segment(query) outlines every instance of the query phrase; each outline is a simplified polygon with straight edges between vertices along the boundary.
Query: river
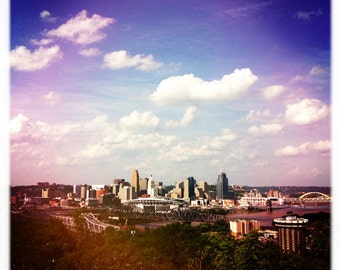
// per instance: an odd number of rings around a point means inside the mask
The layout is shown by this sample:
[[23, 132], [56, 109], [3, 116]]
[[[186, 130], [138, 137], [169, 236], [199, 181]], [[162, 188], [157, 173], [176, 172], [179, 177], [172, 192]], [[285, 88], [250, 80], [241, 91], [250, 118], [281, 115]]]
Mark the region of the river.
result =
[[241, 219], [255, 219], [260, 221], [260, 226], [272, 226], [272, 223], [273, 219], [282, 217], [283, 216], [287, 215], [287, 212], [292, 212], [292, 214], [297, 214], [301, 216], [308, 213], [314, 213], [323, 212], [330, 213], [332, 208], [328, 207], [306, 207], [298, 206], [294, 207], [289, 206], [289, 207], [275, 209], [270, 213], [265, 212], [267, 211], [261, 212], [250, 213], [238, 214], [234, 214], [228, 215], [228, 219], [230, 220]]
[[[273, 208], [273, 211], [270, 213], [265, 212], [267, 211], [250, 213], [234, 214], [227, 215], [228, 220], [243, 219], [254, 219], [260, 221], [260, 226], [267, 227], [272, 227], [272, 222], [274, 218], [279, 218], [287, 215], [287, 212], [292, 212], [292, 214], [297, 214], [301, 216], [308, 213], [315, 213], [322, 212], [331, 213], [331, 206], [324, 207], [326, 206], [310, 206], [306, 207], [300, 206], [288, 206], [281, 208]], [[136, 228], [140, 230], [144, 230], [146, 226], [147, 227], [152, 228], [157, 228], [171, 223], [175, 221], [155, 221], [150, 223], [140, 224], [136, 224]], [[192, 222], [193, 226], [201, 224], [201, 222]]]

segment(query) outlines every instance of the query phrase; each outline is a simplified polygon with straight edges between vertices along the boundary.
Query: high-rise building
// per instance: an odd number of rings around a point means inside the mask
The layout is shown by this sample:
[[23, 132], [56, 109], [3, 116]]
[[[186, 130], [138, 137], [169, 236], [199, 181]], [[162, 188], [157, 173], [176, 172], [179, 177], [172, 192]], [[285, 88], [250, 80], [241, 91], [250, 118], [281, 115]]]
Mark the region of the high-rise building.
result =
[[50, 193], [50, 189], [49, 188], [46, 188], [42, 189], [42, 196], [40, 197], [44, 198], [48, 198], [51, 197]]
[[206, 181], [202, 181], [198, 183], [198, 187], [202, 189], [203, 192], [208, 192], [209, 191], [207, 182]]
[[118, 195], [121, 200], [122, 204], [123, 203], [130, 200], [131, 198], [132, 200], [131, 195], [131, 193], [132, 187], [124, 186], [126, 187], [121, 188], [119, 191]]
[[216, 190], [216, 199], [221, 199], [219, 200], [227, 199], [229, 198], [228, 185], [228, 179], [226, 175], [223, 171], [220, 171], [220, 172], [217, 179]]
[[136, 194], [138, 194], [140, 189], [139, 182], [139, 175], [138, 170], [133, 170], [132, 175], [132, 187], [136, 188], [135, 189]]
[[278, 234], [279, 244], [282, 253], [292, 252], [302, 255], [306, 250], [305, 227], [308, 222], [308, 219], [300, 218], [296, 216], [286, 216], [288, 217], [277, 218], [273, 220], [275, 226], [278, 230], [279, 236]]
[[240, 219], [236, 219], [238, 220], [233, 220], [229, 221], [231, 233], [235, 236], [241, 236], [260, 229], [260, 221], [256, 220], [250, 220]]
[[184, 183], [183, 198], [185, 199], [189, 199], [195, 196], [196, 179], [195, 181], [194, 177], [188, 177], [183, 181]]
[[92, 187], [85, 184], [84, 183], [81, 187], [81, 191], [80, 193], [81, 199], [85, 199], [89, 198], [89, 195], [88, 190]]
[[147, 194], [149, 194], [151, 198], [156, 197], [158, 194], [158, 185], [152, 176], [153, 175], [151, 175], [148, 181], [148, 185]]
[[139, 181], [139, 186], [140, 190], [147, 190], [148, 184], [148, 178], [141, 178]]
[[113, 184], [112, 187], [112, 194], [115, 194], [113, 195], [118, 196], [119, 188], [120, 187], [119, 184]]

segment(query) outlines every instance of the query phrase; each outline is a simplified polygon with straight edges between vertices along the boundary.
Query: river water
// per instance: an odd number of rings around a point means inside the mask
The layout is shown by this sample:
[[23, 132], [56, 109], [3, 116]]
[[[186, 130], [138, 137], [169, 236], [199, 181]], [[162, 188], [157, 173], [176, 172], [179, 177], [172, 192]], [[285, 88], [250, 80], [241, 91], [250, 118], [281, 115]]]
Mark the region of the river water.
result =
[[270, 213], [265, 212], [267, 211], [261, 212], [250, 213], [240, 214], [234, 214], [228, 215], [228, 219], [230, 220], [241, 219], [255, 219], [260, 221], [260, 226], [272, 226], [272, 223], [273, 219], [282, 217], [287, 215], [287, 212], [292, 212], [292, 214], [297, 214], [301, 216], [308, 213], [314, 213], [323, 212], [330, 213], [332, 208], [328, 207], [305, 207], [299, 206], [293, 207], [295, 206], [289, 207], [282, 208], [276, 209], [272, 209], [274, 210]]
[[[281, 208], [273, 208], [273, 211], [270, 213], [265, 212], [267, 211], [250, 213], [237, 214], [233, 214], [227, 215], [228, 220], [245, 219], [254, 219], [260, 221], [260, 226], [267, 227], [271, 227], [273, 219], [282, 217], [287, 215], [287, 212], [292, 212], [292, 214], [297, 214], [301, 216], [308, 213], [315, 213], [322, 212], [331, 213], [331, 206], [324, 206], [320, 207], [316, 206], [310, 206], [306, 207], [298, 206], [289, 206]], [[137, 224], [135, 227], [140, 230], [144, 230], [146, 226], [147, 227], [152, 228], [157, 228], [171, 223], [175, 221], [157, 221], [144, 224]], [[194, 226], [199, 224], [202, 222], [192, 222]]]

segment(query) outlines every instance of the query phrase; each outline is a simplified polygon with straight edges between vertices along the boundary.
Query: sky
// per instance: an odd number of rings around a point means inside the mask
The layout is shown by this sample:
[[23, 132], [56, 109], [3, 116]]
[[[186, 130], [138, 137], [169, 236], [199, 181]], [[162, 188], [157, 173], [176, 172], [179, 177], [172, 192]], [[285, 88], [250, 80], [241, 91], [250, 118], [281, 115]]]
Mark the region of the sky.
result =
[[221, 169], [226, 173], [230, 184], [256, 186], [281, 186], [290, 185], [313, 186], [331, 186], [331, 13], [329, 1], [287, 1], [150, 1], [32, 1], [24, 8], [21, 0], [11, 0], [10, 5], [10, 185], [28, 185], [43, 181], [66, 184], [111, 184], [116, 177], [131, 181], [132, 171], [138, 169], [140, 177], [151, 177], [168, 185], [192, 176], [197, 180], [214, 184]]

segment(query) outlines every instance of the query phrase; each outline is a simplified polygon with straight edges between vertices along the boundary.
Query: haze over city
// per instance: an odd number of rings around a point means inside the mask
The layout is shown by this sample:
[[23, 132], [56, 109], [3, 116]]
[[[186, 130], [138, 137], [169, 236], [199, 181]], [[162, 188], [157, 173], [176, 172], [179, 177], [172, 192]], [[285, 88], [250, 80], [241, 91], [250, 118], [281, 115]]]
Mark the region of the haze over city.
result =
[[56, 2], [36, 1], [30, 3], [30, 8], [23, 8], [22, 1], [12, 0], [11, 5], [10, 39], [11, 43], [10, 114], [11, 143], [10, 147], [11, 185], [27, 185], [42, 181], [70, 184], [106, 184], [117, 178], [131, 179], [131, 172], [137, 168], [141, 177], [153, 176], [157, 181], [172, 184], [189, 176], [213, 184], [222, 167], [228, 176], [230, 184], [261, 186], [278, 185], [313, 186], [331, 186], [330, 98], [330, 3], [326, 1], [296, 1], [288, 4], [284, 1], [93, 1], [60, 1]]

